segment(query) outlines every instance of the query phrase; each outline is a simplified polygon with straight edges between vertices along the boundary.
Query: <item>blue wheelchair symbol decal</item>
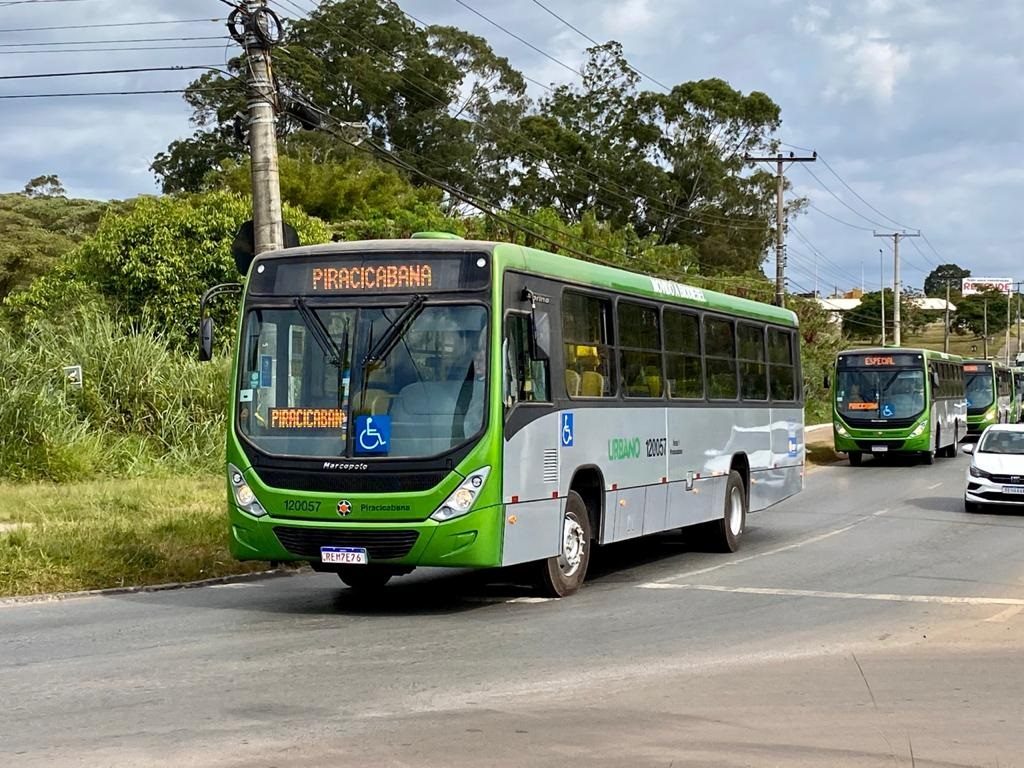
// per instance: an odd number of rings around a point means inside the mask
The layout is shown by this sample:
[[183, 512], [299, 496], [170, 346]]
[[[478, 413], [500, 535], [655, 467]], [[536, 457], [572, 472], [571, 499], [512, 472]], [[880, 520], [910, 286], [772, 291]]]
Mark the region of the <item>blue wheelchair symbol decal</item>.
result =
[[391, 424], [390, 417], [385, 415], [369, 416], [364, 415], [356, 417], [356, 452], [360, 454], [385, 454], [389, 452], [391, 432]]
[[574, 443], [574, 430], [573, 413], [569, 412], [562, 414], [561, 418], [560, 439], [560, 443], [562, 447], [572, 447]]
[[883, 417], [890, 418], [895, 415], [895, 411], [894, 407], [890, 404], [884, 404], [882, 408], [882, 413]]

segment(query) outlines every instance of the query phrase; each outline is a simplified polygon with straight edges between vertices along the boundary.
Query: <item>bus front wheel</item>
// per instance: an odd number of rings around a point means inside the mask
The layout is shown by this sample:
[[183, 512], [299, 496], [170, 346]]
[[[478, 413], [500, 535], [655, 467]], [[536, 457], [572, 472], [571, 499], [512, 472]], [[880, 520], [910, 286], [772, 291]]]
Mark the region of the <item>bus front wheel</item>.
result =
[[591, 527], [587, 508], [581, 497], [575, 491], [570, 491], [567, 498], [563, 519], [559, 554], [537, 563], [537, 584], [539, 591], [546, 596], [559, 598], [568, 596], [579, 590], [585, 579], [591, 552]]
[[862, 453], [858, 451], [852, 451], [848, 453], [848, 457], [850, 465], [856, 467], [861, 465], [862, 461]]

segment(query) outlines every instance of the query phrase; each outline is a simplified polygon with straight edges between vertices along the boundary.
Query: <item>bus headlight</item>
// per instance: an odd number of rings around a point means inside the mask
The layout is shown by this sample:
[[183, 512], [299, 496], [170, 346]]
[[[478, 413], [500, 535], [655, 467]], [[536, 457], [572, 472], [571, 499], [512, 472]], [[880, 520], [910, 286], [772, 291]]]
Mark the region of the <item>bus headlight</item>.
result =
[[842, 424], [838, 422], [834, 422], [834, 426], [835, 430], [840, 436], [845, 437], [849, 436], [848, 432]]
[[235, 466], [228, 464], [228, 473], [235, 502], [238, 507], [252, 516], [261, 517], [268, 514], [256, 498], [254, 493], [245, 481], [242, 473]]
[[997, 414], [997, 410], [995, 406], [993, 406], [986, 412], [983, 418], [987, 421], [995, 419]]
[[484, 467], [467, 476], [459, 486], [431, 516], [434, 521], [443, 522], [464, 515], [470, 510], [490, 471], [490, 467]]
[[910, 437], [913, 438], [920, 436], [924, 432], [927, 424], [923, 421], [910, 433]]

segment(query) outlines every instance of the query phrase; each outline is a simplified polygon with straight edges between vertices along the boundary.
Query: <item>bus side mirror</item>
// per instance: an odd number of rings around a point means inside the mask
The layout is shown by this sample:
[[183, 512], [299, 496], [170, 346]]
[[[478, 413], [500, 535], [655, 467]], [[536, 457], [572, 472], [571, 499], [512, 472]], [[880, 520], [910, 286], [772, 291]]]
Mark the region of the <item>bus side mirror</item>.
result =
[[940, 386], [938, 385], [940, 384], [938, 371], [932, 369], [931, 374], [931, 378], [932, 386], [936, 388]]
[[533, 338], [533, 348], [531, 357], [536, 361], [548, 361], [550, 357], [551, 336], [550, 323], [550, 315], [545, 312], [539, 314], [534, 311], [532, 316]]
[[206, 317], [201, 320], [200, 331], [200, 343], [199, 358], [203, 363], [212, 360], [213, 352], [214, 322], [211, 317]]
[[823, 378], [823, 388], [826, 389], [830, 389], [831, 384], [829, 375], [825, 374]]

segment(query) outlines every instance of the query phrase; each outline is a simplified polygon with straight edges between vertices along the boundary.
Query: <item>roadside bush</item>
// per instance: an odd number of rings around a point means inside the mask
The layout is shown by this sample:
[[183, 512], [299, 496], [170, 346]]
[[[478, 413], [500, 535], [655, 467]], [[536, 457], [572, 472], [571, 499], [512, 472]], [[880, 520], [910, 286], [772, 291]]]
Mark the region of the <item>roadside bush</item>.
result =
[[[62, 480], [171, 471], [217, 471], [223, 460], [222, 436], [226, 399], [227, 359], [205, 365], [175, 350], [167, 337], [153, 323], [141, 322], [131, 326], [96, 311], [80, 310], [51, 321], [30, 321], [17, 335], [0, 329], [0, 477], [17, 480], [43, 479]], [[80, 389], [66, 384], [63, 366], [82, 365], [83, 385]]]

